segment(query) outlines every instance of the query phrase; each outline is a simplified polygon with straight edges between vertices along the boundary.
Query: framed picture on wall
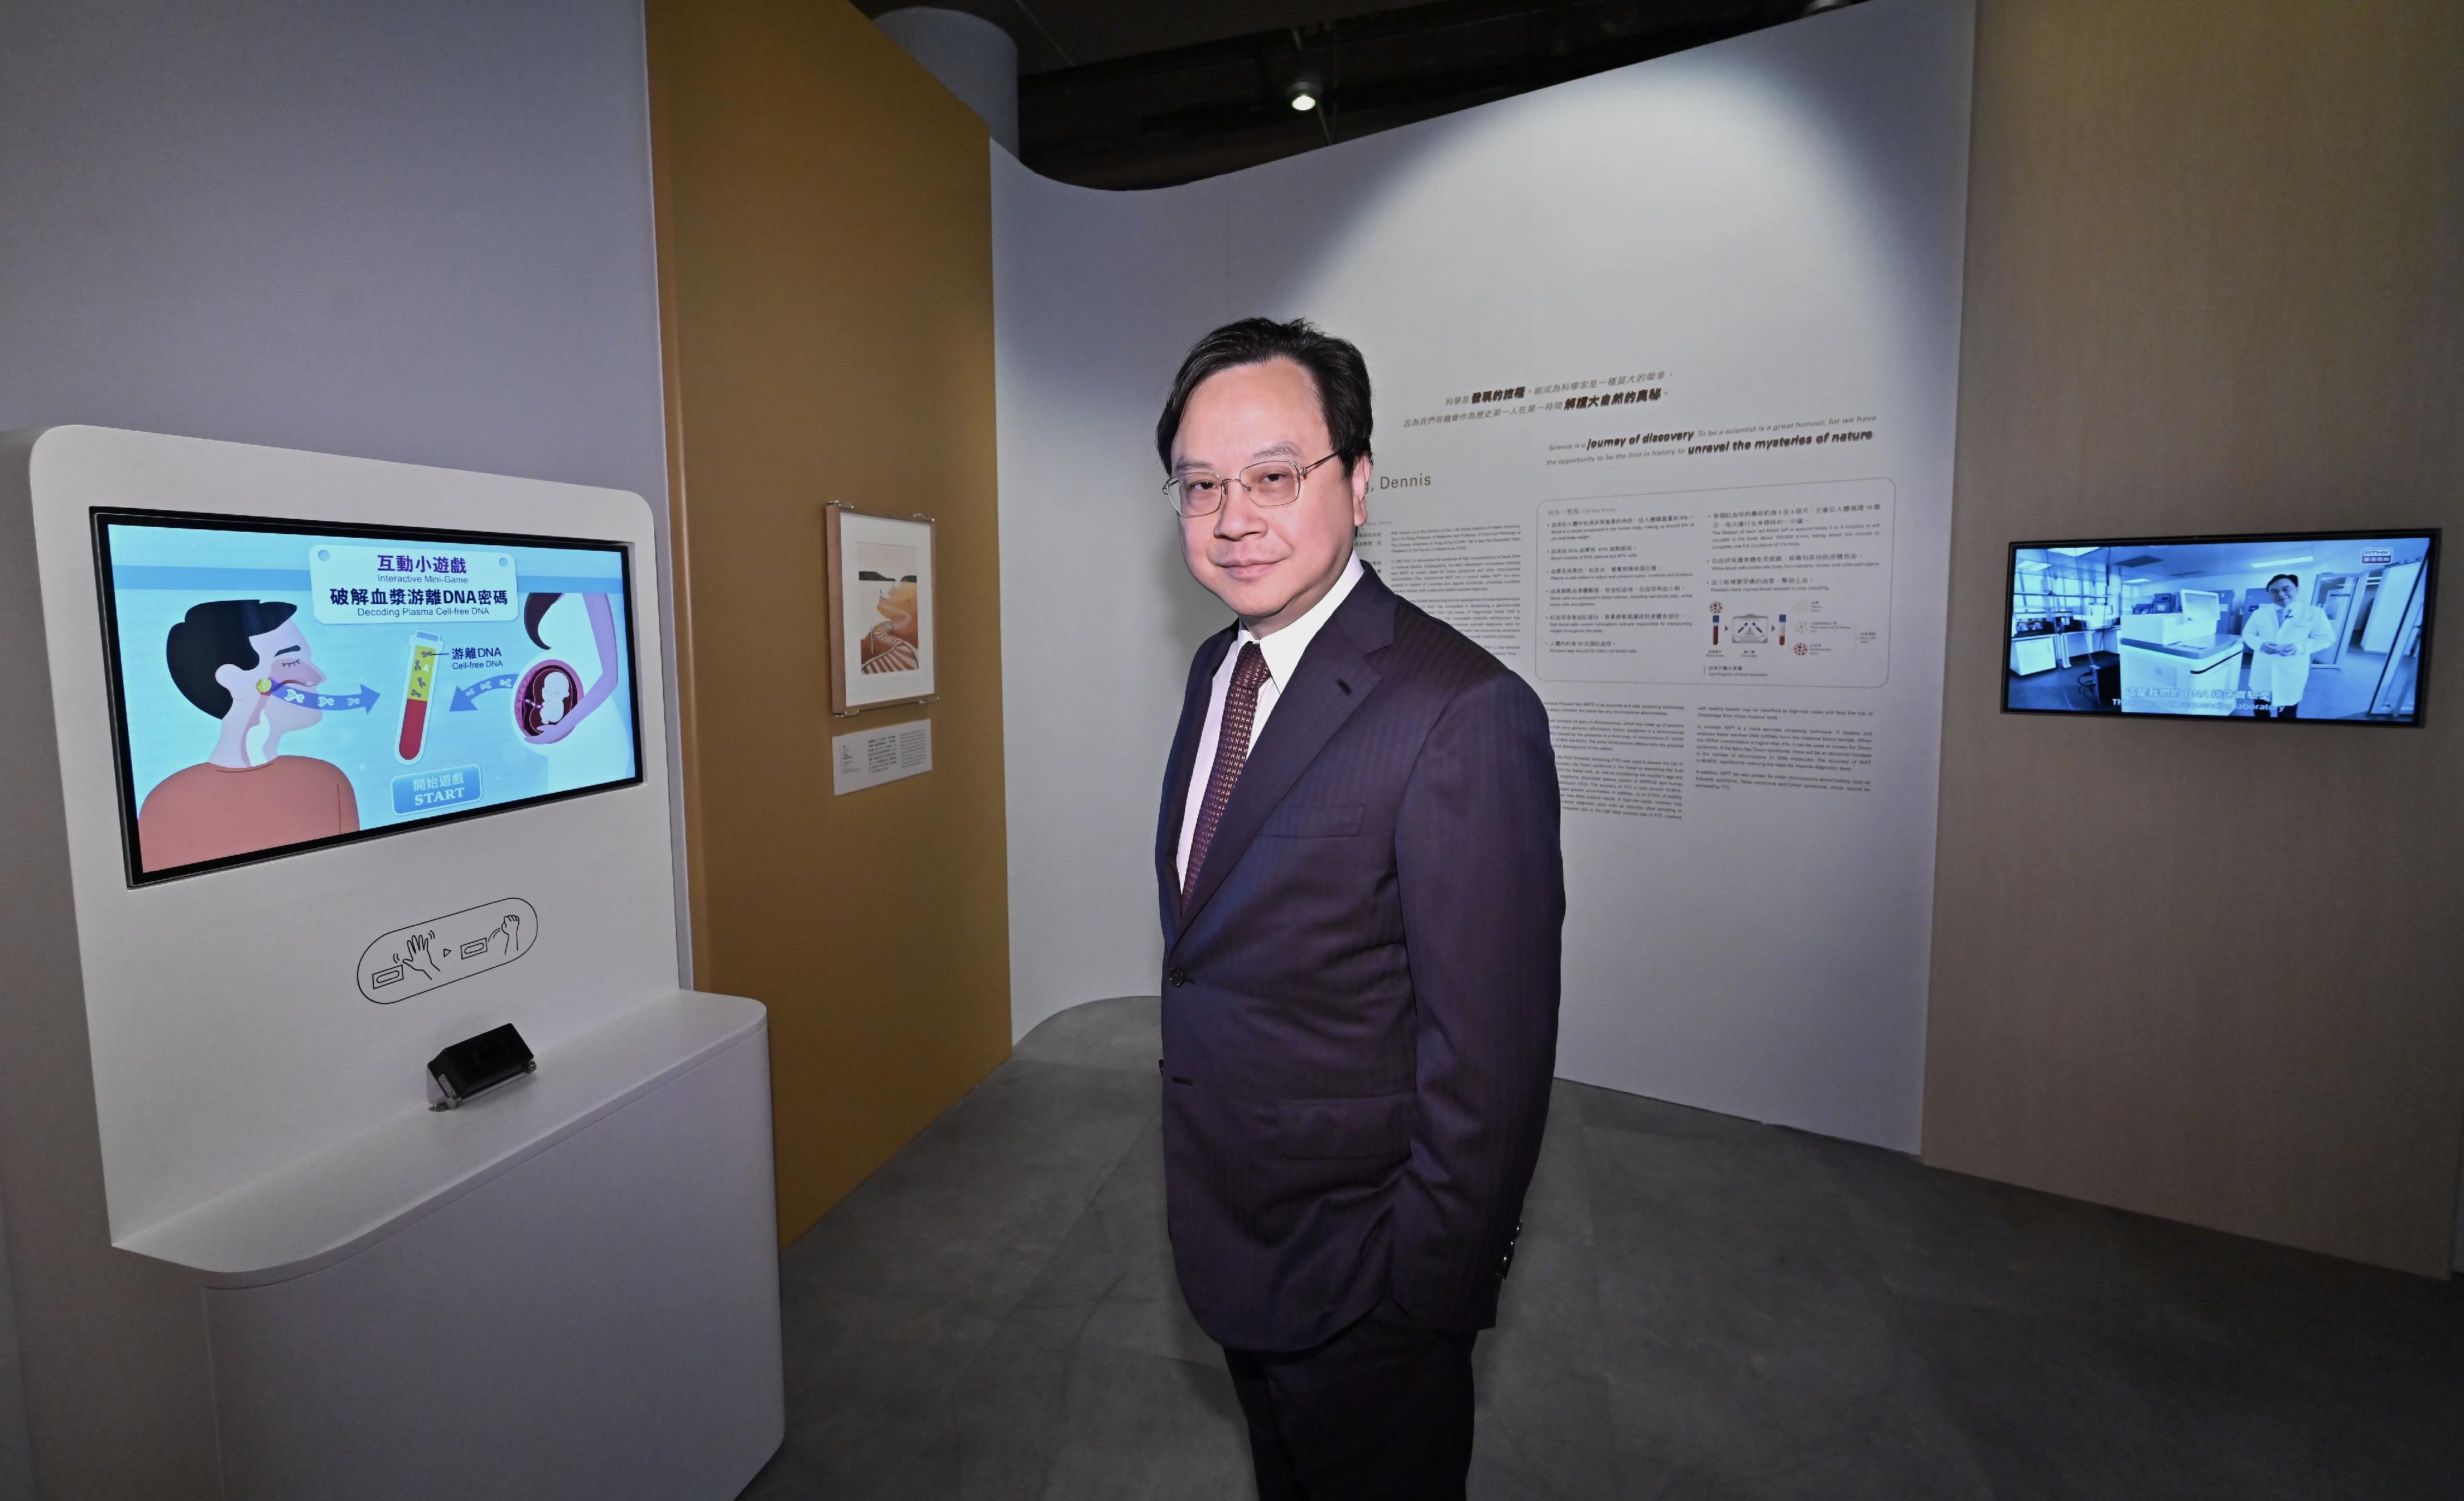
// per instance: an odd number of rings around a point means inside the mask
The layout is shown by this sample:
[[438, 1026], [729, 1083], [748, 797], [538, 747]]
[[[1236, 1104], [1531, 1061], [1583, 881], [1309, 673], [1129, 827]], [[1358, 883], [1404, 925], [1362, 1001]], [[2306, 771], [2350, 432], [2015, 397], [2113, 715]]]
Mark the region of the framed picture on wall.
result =
[[931, 701], [935, 695], [936, 641], [935, 624], [935, 521], [926, 516], [894, 517], [862, 512], [835, 500], [825, 507], [825, 561], [831, 644], [831, 709], [841, 717], [886, 705]]

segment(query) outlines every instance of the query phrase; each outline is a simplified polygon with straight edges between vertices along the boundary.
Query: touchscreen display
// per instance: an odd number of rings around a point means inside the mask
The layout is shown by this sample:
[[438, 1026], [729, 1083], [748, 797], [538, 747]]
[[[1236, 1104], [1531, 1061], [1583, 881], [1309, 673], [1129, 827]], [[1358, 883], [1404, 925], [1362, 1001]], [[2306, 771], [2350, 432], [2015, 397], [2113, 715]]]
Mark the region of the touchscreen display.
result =
[[640, 781], [638, 720], [631, 658], [628, 554], [621, 543], [415, 529], [382, 531], [264, 519], [96, 511], [125, 841], [134, 884]]
[[2438, 533], [2396, 531], [2014, 543], [2011, 563], [2004, 708], [2011, 711], [2411, 725], [2422, 722], [2434, 613]]

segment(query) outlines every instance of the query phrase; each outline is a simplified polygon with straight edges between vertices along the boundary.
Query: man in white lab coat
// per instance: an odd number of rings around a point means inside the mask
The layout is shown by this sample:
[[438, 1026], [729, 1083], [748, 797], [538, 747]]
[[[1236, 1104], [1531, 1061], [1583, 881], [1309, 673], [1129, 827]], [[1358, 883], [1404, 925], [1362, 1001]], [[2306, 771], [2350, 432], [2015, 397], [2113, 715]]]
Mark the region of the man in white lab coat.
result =
[[2311, 654], [2334, 644], [2335, 625], [2316, 604], [2299, 603], [2299, 576], [2278, 573], [2266, 585], [2272, 603], [2252, 609], [2240, 634], [2254, 653], [2248, 681], [2255, 717], [2297, 718], [2311, 667]]

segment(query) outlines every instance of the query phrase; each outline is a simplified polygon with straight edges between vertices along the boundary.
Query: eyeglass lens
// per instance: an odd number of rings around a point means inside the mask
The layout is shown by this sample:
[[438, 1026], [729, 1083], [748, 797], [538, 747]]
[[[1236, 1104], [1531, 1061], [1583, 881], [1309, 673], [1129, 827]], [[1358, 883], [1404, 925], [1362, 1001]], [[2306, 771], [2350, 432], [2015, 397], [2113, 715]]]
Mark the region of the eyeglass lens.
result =
[[[1277, 459], [1242, 469], [1237, 477], [1256, 505], [1268, 506], [1286, 505], [1296, 499], [1301, 488], [1301, 466]], [[1221, 508], [1230, 482], [1211, 473], [1194, 472], [1177, 478], [1174, 489], [1179, 512], [1186, 518], [1211, 514]]]

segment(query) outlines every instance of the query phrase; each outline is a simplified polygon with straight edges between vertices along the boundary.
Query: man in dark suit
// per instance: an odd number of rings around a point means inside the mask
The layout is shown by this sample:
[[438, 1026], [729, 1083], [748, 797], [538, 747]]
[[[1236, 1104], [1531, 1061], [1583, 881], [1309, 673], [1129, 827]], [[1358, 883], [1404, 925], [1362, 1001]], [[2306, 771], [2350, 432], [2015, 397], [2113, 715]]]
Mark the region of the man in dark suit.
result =
[[1207, 335], [1184, 362], [1156, 430], [1190, 572], [1240, 618], [1198, 650], [1164, 784], [1155, 853], [1165, 955], [1162, 1079], [1170, 1232], [1190, 1311], [1227, 1353], [1264, 1499], [1462, 1496], [1472, 1447], [1471, 1345], [1494, 1314], [1542, 1134], [1554, 1058], [1563, 906], [1556, 780], [1545, 712], [1529, 687], [1482, 648], [1396, 595], [1352, 551], [1371, 483], [1369, 380], [1359, 350], [1305, 323], [1248, 319]]

